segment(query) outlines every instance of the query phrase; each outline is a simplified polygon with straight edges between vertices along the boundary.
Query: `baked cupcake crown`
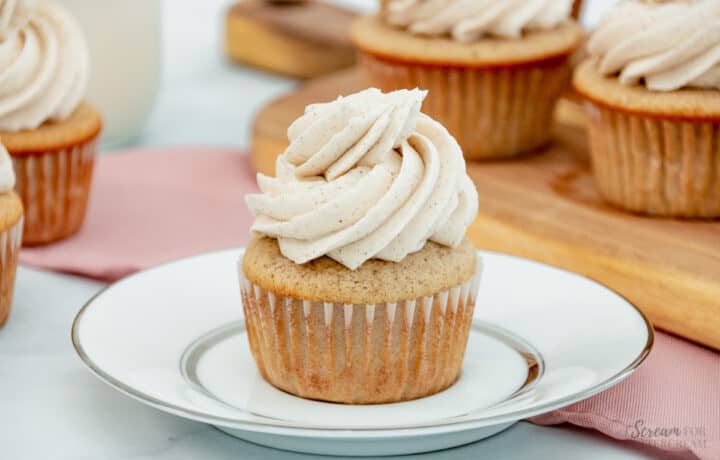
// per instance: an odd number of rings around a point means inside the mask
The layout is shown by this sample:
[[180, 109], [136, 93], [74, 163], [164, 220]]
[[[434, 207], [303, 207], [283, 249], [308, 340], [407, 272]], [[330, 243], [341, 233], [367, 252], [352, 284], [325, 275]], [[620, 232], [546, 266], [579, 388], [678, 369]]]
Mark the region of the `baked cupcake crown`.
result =
[[289, 129], [290, 147], [277, 159], [276, 178], [258, 175], [258, 183], [263, 193], [247, 196], [246, 201], [256, 217], [252, 231], [277, 239], [283, 255], [299, 265], [326, 255], [350, 269], [355, 269], [372, 258], [396, 262], [423, 248], [428, 240], [453, 248], [463, 241], [466, 229], [477, 213], [477, 194], [474, 185], [467, 175], [461, 149], [444, 127], [419, 111], [426, 93], [419, 90], [403, 90], [385, 94], [376, 89], [371, 89], [328, 103], [308, 106], [305, 113]]
[[659, 91], [671, 91], [687, 87], [720, 89], [720, 3], [716, 0], [696, 0], [665, 2], [642, 0], [631, 0], [620, 4], [609, 13], [588, 43], [588, 51], [597, 61], [598, 70], [605, 75], [617, 75], [621, 83], [631, 85], [643, 82], [648, 89]]
[[383, 3], [383, 14], [388, 23], [407, 28], [409, 32], [421, 35], [438, 36], [449, 35], [459, 42], [472, 42], [485, 36], [520, 37], [524, 31], [543, 29], [552, 29], [571, 18], [573, 0], [506, 0], [502, 1], [492, 0], [388, 0]]
[[47, 121], [60, 121], [69, 116], [78, 106], [85, 92], [89, 74], [89, 54], [86, 41], [80, 27], [72, 16], [54, 0], [0, 0], [0, 131], [16, 131], [34, 129]]

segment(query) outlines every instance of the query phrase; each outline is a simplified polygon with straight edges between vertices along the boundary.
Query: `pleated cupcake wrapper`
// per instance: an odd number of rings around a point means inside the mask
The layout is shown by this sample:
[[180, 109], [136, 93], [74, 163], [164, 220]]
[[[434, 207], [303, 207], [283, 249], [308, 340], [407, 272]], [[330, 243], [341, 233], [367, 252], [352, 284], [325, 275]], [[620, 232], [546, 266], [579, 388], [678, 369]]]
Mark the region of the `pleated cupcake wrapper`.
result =
[[16, 271], [19, 252], [22, 244], [23, 228], [23, 218], [21, 217], [19, 221], [11, 227], [0, 233], [0, 326], [4, 324], [9, 316], [12, 305]]
[[477, 274], [470, 280], [461, 285], [434, 295], [413, 300], [373, 305], [314, 302], [277, 295], [252, 283], [239, 271], [245, 318], [251, 350], [261, 375], [275, 387], [303, 398], [354, 404], [372, 404], [410, 400], [436, 393], [452, 385], [458, 377], [469, 335], [481, 274], [481, 264], [479, 260]]
[[43, 244], [64, 238], [77, 232], [84, 222], [90, 190], [92, 175], [97, 148], [97, 137], [92, 140], [63, 149], [36, 154], [12, 156], [16, 175], [16, 190], [22, 200], [25, 210], [24, 244]]
[[555, 105], [566, 87], [570, 72], [568, 57], [556, 58], [532, 64], [493, 68], [453, 67], [416, 64], [382, 59], [362, 51], [360, 60], [369, 84], [385, 91], [417, 87], [430, 91], [421, 108], [424, 112], [445, 126], [461, 145], [467, 159], [488, 159], [508, 157], [540, 147], [551, 139]]
[[630, 211], [652, 215], [703, 218], [720, 217], [720, 123], [663, 119], [634, 114], [600, 106], [588, 101], [586, 105], [591, 154], [597, 187], [604, 199], [610, 203]]
[[574, 0], [573, 5], [572, 12], [572, 16], [577, 20], [580, 16], [582, 11], [583, 5], [583, 0]]

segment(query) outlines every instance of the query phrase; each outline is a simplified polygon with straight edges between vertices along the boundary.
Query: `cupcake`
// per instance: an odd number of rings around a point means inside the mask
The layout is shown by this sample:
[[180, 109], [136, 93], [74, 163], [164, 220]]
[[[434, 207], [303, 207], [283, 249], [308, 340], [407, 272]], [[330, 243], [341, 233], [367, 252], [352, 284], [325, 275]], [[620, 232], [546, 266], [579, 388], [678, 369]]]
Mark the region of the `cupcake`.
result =
[[289, 128], [290, 147], [277, 159], [276, 178], [257, 175], [262, 194], [248, 195], [247, 204], [254, 214], [253, 237], [238, 267], [250, 348], [262, 376], [276, 388], [304, 398], [351, 404], [372, 404], [411, 400], [443, 391], [457, 380], [470, 330], [481, 268], [475, 248], [465, 239], [465, 231], [477, 213], [477, 191], [466, 173], [461, 148], [445, 128], [419, 110], [426, 92], [403, 90], [385, 94], [374, 88], [329, 103], [312, 105]]
[[720, 217], [720, 26], [720, 2], [713, 0], [655, 2], [634, 0], [620, 4], [606, 18], [588, 42], [589, 58], [579, 66], [574, 76], [574, 86], [586, 101], [590, 148], [596, 184], [602, 197], [608, 202], [629, 211], [651, 215], [702, 218]]
[[508, 157], [540, 147], [551, 139], [555, 105], [565, 88], [570, 75], [569, 58], [582, 41], [582, 30], [571, 18], [572, 0], [548, 0], [539, 2], [482, 0], [471, 2], [456, 0], [388, 0], [383, 3], [380, 15], [362, 17], [354, 23], [351, 32], [352, 38], [360, 53], [360, 61], [369, 84], [386, 90], [419, 87], [430, 91], [424, 109], [426, 113], [443, 124], [458, 141], [467, 159], [488, 159]]
[[17, 180], [16, 189], [22, 200], [25, 210], [24, 244], [43, 244], [66, 237], [78, 231], [84, 220], [101, 122], [100, 114], [82, 99], [88, 79], [89, 68], [87, 43], [79, 26], [63, 7], [53, 0], [0, 0], [0, 135], [13, 160]]
[[23, 216], [23, 209], [21, 200], [13, 190], [15, 179], [12, 162], [4, 146], [0, 142], [0, 327], [5, 323], [9, 315], [12, 304], [16, 270], [18, 257], [22, 240]]

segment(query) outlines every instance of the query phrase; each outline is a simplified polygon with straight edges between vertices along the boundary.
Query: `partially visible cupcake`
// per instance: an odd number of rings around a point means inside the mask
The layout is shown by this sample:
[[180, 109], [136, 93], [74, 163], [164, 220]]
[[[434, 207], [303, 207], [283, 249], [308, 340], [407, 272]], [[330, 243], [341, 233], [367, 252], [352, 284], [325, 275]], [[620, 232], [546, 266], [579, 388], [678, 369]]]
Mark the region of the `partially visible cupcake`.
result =
[[4, 324], [9, 316], [12, 304], [18, 256], [22, 240], [23, 216], [23, 209], [21, 200], [13, 190], [15, 179], [11, 160], [4, 146], [0, 142], [0, 327]]
[[74, 18], [56, 0], [0, 0], [0, 135], [13, 160], [17, 179], [16, 190], [22, 199], [25, 209], [24, 244], [43, 244], [66, 237], [78, 231], [84, 221], [99, 133], [102, 125], [100, 114], [91, 106], [82, 101], [89, 75], [89, 55], [84, 35]]
[[360, 60], [369, 83], [384, 90], [419, 87], [430, 91], [424, 109], [426, 113], [446, 126], [458, 141], [468, 159], [488, 159], [508, 157], [540, 147], [551, 139], [555, 105], [566, 86], [570, 73], [569, 59], [582, 41], [582, 29], [570, 18], [573, 0], [550, 0], [531, 2], [524, 0], [479, 0], [475, 2], [456, 0], [385, 0], [380, 15], [360, 18], [353, 25], [351, 35], [360, 52]]
[[573, 83], [578, 92], [585, 97], [589, 123], [590, 148], [596, 182], [601, 195], [610, 203], [630, 211], [652, 215], [703, 218], [720, 217], [720, 2], [713, 0], [662, 2], [631, 0], [618, 5], [607, 17], [588, 42], [589, 59], [576, 70]]
[[252, 352], [262, 377], [275, 386], [299, 397], [350, 404], [385, 403], [415, 399], [444, 390], [457, 380], [471, 326], [481, 268], [475, 248], [464, 238], [466, 229], [477, 213], [477, 191], [466, 173], [461, 148], [444, 127], [419, 111], [426, 93], [418, 90], [384, 93], [373, 88], [329, 103], [312, 105], [289, 129], [290, 147], [277, 159], [276, 178], [258, 175], [258, 182], [263, 193], [246, 197], [256, 219], [252, 227], [254, 235], [239, 266], [246, 325]]

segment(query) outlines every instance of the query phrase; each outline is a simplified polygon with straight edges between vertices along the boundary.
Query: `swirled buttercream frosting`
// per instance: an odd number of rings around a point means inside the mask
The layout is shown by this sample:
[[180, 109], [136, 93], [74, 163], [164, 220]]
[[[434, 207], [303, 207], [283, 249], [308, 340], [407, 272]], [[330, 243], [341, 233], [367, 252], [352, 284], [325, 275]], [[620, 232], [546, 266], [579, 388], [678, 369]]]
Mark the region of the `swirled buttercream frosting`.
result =
[[385, 94], [376, 89], [369, 89], [328, 103], [309, 105], [304, 114], [291, 125], [288, 131], [290, 145], [278, 159], [274, 178], [259, 174], [258, 181], [262, 194], [247, 195], [246, 202], [256, 218], [252, 228], [254, 232], [277, 239], [283, 255], [299, 265], [326, 255], [350, 269], [355, 269], [370, 259], [398, 262], [411, 253], [421, 250], [429, 240], [453, 248], [464, 240], [466, 229], [476, 216], [478, 204], [477, 192], [466, 172], [462, 151], [455, 140], [442, 125], [419, 111], [427, 93], [419, 90], [401, 90]]
[[5, 147], [0, 142], [0, 193], [5, 193], [13, 190], [15, 183], [15, 178], [12, 160], [11, 159]]
[[75, 110], [84, 94], [89, 74], [89, 58], [87, 44], [81, 29], [73, 17], [60, 5], [53, 0], [0, 0], [0, 131], [16, 131], [35, 128], [47, 121], [61, 121]]
[[519, 37], [524, 32], [532, 30], [552, 29], [570, 18], [573, 0], [389, 0], [384, 9], [384, 16], [387, 22], [393, 25], [407, 28], [409, 32], [420, 35], [438, 36], [449, 35], [454, 39], [461, 42], [470, 42], [486, 36]]
[[643, 83], [649, 90], [670, 91], [686, 87], [709, 88], [720, 89], [720, 0], [691, 0], [668, 2], [658, 2], [631, 0], [620, 4], [608, 14], [588, 43], [588, 51], [597, 59], [599, 71], [605, 75], [617, 75], [621, 83], [629, 85]]

